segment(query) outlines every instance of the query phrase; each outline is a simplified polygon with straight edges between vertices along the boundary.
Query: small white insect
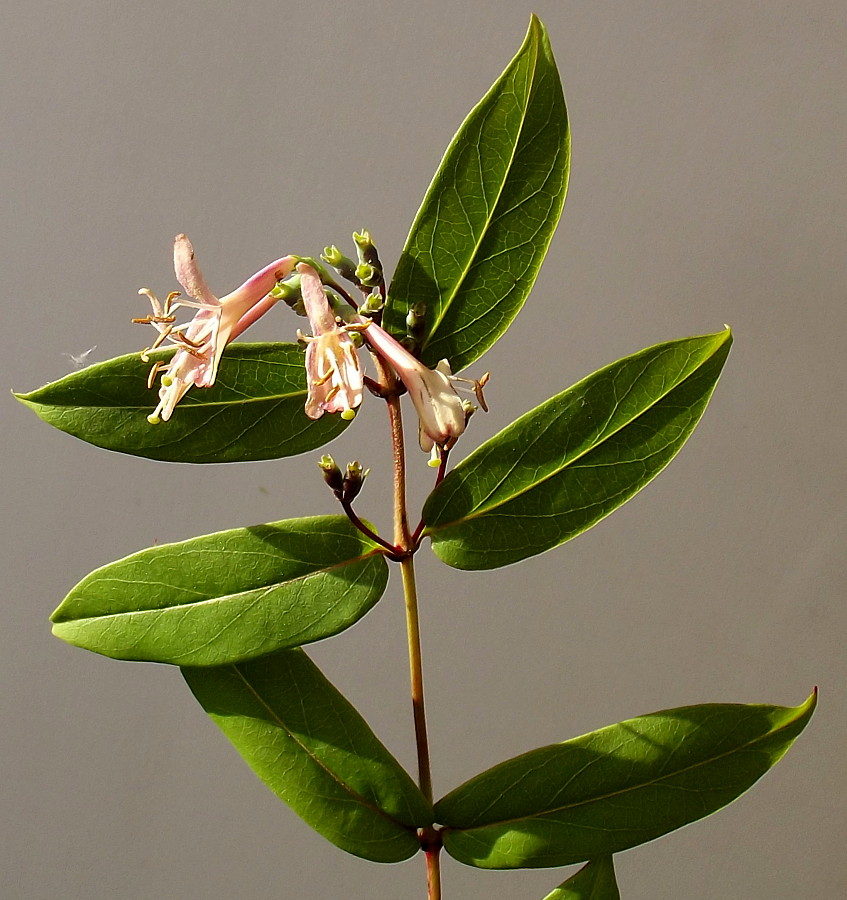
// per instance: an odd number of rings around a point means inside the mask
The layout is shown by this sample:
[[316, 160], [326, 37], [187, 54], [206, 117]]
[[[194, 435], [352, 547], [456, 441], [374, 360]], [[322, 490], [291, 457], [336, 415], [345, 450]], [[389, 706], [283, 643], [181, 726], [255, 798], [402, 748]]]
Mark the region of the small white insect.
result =
[[88, 356], [95, 350], [97, 345], [95, 345], [87, 350], [77, 355], [70, 353], [64, 353], [62, 354], [71, 361], [76, 369], [82, 369], [88, 365]]

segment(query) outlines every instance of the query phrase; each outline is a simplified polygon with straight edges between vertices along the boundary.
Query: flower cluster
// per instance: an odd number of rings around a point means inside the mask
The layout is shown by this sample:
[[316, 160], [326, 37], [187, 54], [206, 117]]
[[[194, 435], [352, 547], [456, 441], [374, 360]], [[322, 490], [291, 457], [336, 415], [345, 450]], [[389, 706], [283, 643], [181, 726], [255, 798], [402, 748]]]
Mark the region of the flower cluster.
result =
[[[262, 269], [233, 292], [219, 299], [209, 289], [196, 261], [192, 245], [185, 234], [179, 234], [174, 240], [174, 264], [176, 277], [189, 299], [185, 299], [180, 292], [171, 292], [163, 303], [146, 287], [138, 292], [148, 297], [153, 309], [153, 314], [132, 321], [152, 325], [158, 332], [157, 339], [140, 354], [148, 362], [148, 352], [168, 342], [179, 348], [169, 363], [155, 362], [150, 372], [147, 385], [152, 387], [157, 374], [162, 373], [158, 406], [148, 418], [152, 425], [170, 418], [176, 405], [192, 386], [208, 387], [214, 384], [222, 354], [227, 343], [239, 335], [277, 301], [268, 294], [278, 281], [292, 272], [296, 261], [292, 256], [278, 259]], [[197, 309], [192, 320], [184, 325], [176, 325], [175, 311], [182, 306]]]
[[[447, 359], [430, 369], [372, 319], [347, 304], [344, 317], [339, 315], [328, 297], [322, 276], [312, 264], [287, 255], [263, 268], [232, 293], [218, 299], [208, 287], [195, 260], [193, 246], [183, 233], [174, 242], [175, 274], [188, 299], [174, 291], [162, 302], [146, 287], [139, 292], [150, 299], [153, 314], [132, 321], [152, 325], [158, 333], [155, 342], [140, 355], [149, 362], [148, 353], [167, 342], [178, 348], [170, 362], [156, 361], [149, 374], [149, 388], [161, 372], [158, 406], [147, 419], [153, 424], [170, 419], [176, 405], [192, 386], [208, 387], [214, 384], [224, 347], [275, 304], [281, 295], [276, 284], [294, 273], [312, 334], [297, 334], [306, 345], [305, 363], [308, 389], [304, 413], [314, 420], [326, 413], [339, 413], [344, 419], [352, 419], [363, 398], [365, 378], [357, 350], [359, 334], [405, 385], [419, 418], [419, 443], [424, 452], [449, 450], [464, 431], [473, 406], [459, 397], [455, 385], [463, 381], [473, 386], [480, 404], [486, 409], [481, 389], [487, 377], [478, 382], [453, 377]], [[175, 312], [182, 306], [197, 310], [191, 322], [177, 326]]]
[[306, 343], [306, 367], [308, 390], [305, 412], [312, 419], [320, 418], [326, 412], [332, 413], [339, 412], [344, 419], [352, 419], [363, 398], [364, 378], [356, 347], [349, 333], [349, 327], [338, 322], [332, 310], [318, 272], [304, 261], [297, 265], [303, 302], [313, 334], [309, 337], [298, 331], [298, 337]]

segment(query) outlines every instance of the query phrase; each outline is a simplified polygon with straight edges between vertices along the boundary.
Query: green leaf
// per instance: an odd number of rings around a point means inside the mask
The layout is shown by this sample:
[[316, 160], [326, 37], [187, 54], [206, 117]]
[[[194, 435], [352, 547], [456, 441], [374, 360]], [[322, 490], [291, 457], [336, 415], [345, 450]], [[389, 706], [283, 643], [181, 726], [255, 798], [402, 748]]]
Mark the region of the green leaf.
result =
[[816, 691], [798, 708], [758, 705], [710, 704], [666, 710], [625, 721], [560, 744], [540, 748], [500, 764], [463, 784], [435, 805], [436, 820], [445, 825], [444, 846], [449, 854], [463, 863], [482, 868], [557, 867], [596, 858], [642, 844], [717, 811], [748, 789], [781, 758], [811, 717], [816, 701]]
[[417, 214], [390, 287], [384, 314], [385, 326], [399, 336], [405, 333], [405, 317], [414, 304], [426, 305], [422, 359], [431, 367], [446, 357], [456, 373], [479, 357], [505, 332], [529, 294], [561, 214], [567, 186], [570, 152], [568, 118], [559, 77], [545, 28], [533, 14], [524, 43], [508, 67], [466, 119], [449, 146]]
[[359, 620], [382, 596], [387, 582], [387, 565], [383, 554], [342, 516], [326, 516], [291, 520], [216, 533], [182, 542], [152, 547], [96, 570], [76, 585], [52, 616], [54, 634], [69, 643], [114, 658], [200, 666], [213, 666], [253, 658], [280, 649], [312, 642], [336, 634]]
[[[145, 386], [150, 365], [142, 362], [138, 354], [126, 355], [88, 367], [29, 393], [15, 395], [48, 424], [99, 447], [148, 458], [176, 462], [211, 463], [271, 459], [300, 454], [330, 442], [349, 424], [336, 415], [326, 415], [315, 421], [305, 415], [306, 382], [303, 353], [295, 343], [233, 343], [224, 353], [215, 385], [209, 388], [192, 388], [179, 404], [170, 421], [151, 426], [146, 417], [158, 403], [156, 391]], [[170, 357], [173, 350], [151, 352], [150, 363]]]
[[570, 878], [545, 897], [544, 900], [620, 900], [620, 895], [615, 876], [614, 868], [611, 856], [604, 856], [588, 863]]
[[616, 509], [653, 479], [680, 450], [704, 411], [729, 351], [731, 336], [729, 329], [719, 333], [668, 342], [642, 351], [598, 371], [519, 418], [460, 463], [429, 497], [422, 514], [436, 554], [447, 564], [462, 569], [489, 569], [513, 563], [551, 548], [578, 535]]
[[409, 858], [421, 848], [415, 829], [433, 823], [432, 808], [407, 773], [380, 742], [349, 702], [335, 689], [301, 650], [289, 650], [237, 665], [204, 669], [186, 668], [182, 672], [196, 698], [252, 768], [259, 778], [320, 834], [349, 853], [377, 862], [396, 862]]

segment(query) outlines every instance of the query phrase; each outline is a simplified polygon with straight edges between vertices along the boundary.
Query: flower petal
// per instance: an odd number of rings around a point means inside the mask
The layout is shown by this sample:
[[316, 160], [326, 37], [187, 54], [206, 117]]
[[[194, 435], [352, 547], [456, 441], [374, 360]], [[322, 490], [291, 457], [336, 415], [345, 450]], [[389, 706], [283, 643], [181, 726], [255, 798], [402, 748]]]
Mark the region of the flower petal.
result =
[[218, 299], [208, 287], [196, 261], [193, 246], [185, 234], [181, 233], [174, 238], [174, 267], [177, 280], [184, 289], [187, 295], [198, 302], [210, 306], [220, 305]]

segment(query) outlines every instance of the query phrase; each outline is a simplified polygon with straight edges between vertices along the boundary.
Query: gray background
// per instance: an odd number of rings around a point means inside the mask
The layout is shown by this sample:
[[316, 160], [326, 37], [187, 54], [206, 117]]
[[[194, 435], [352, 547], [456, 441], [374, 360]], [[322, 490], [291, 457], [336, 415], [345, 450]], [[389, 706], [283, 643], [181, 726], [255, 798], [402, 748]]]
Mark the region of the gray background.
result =
[[[720, 387], [690, 444], [658, 480], [615, 515], [567, 546], [512, 568], [476, 575], [457, 574], [421, 553], [425, 664], [437, 792], [508, 756], [656, 708], [707, 701], [799, 703], [817, 682], [823, 691], [818, 714], [793, 750], [747, 797], [712, 818], [617, 858], [626, 900], [834, 898], [844, 896], [844, 548], [845, 114], [845, 18], [843, 2], [548, 2], [533, 4], [549, 29], [573, 116], [573, 171], [566, 212], [532, 296], [507, 338], [487, 355], [492, 413], [476, 416], [463, 453], [535, 404], [603, 364], [658, 341], [733, 325], [737, 339]], [[136, 288], [173, 289], [169, 242], [177, 231], [190, 234], [212, 288], [221, 294], [282, 252], [314, 253], [365, 225], [375, 234], [387, 265], [396, 259], [421, 196], [453, 131], [521, 44], [531, 6], [518, 2], [220, 3], [12, 0], [2, 27], [4, 385], [27, 391], [72, 369], [68, 357], [96, 345], [92, 361], [141, 348], [146, 337], [128, 318], [146, 313]], [[50, 429], [9, 398], [3, 401], [3, 546], [0, 894], [12, 898], [423, 897], [422, 862], [380, 867], [345, 855], [314, 834], [260, 784], [204, 715], [172, 668], [113, 662], [64, 645], [50, 636], [47, 617], [67, 590], [91, 569], [150, 544], [262, 521], [335, 510], [316, 473], [314, 454], [282, 462], [198, 468], [158, 464], [97, 450]], [[355, 628], [313, 650], [317, 660], [405, 764], [414, 766], [400, 595], [395, 578], [384, 601]], [[360, 511], [389, 527], [383, 412], [372, 403], [331, 452], [374, 468]], [[566, 876], [561, 872], [479, 873], [446, 860], [445, 898], [540, 898]], [[279, 312], [255, 336], [290, 339], [299, 322]], [[419, 502], [432, 471], [413, 455], [413, 495]]]

